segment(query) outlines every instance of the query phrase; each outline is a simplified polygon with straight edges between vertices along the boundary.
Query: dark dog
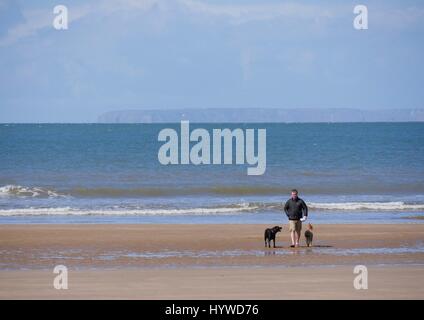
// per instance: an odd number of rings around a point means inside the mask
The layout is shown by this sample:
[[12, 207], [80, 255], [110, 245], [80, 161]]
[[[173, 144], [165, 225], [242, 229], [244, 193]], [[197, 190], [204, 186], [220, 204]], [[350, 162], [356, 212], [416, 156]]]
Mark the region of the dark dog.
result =
[[271, 245], [271, 239], [273, 242], [273, 246], [275, 249], [275, 242], [276, 234], [282, 230], [282, 227], [276, 226], [272, 227], [274, 228], [270, 228], [266, 229], [264, 235], [265, 247], [267, 247], [267, 244], [270, 249]]
[[313, 228], [312, 224], [309, 223], [308, 225], [308, 229], [306, 230], [304, 236], [305, 234], [306, 243], [308, 247], [312, 246], [313, 237], [313, 233], [312, 232]]

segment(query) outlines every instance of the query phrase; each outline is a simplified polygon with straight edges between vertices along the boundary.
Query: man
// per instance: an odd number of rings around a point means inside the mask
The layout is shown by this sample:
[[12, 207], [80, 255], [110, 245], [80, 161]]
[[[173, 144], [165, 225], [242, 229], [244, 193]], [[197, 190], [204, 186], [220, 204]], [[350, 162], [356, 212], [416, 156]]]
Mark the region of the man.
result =
[[306, 221], [308, 214], [308, 209], [304, 201], [298, 197], [298, 192], [295, 188], [291, 192], [291, 198], [285, 203], [284, 210], [289, 220], [289, 230], [291, 234], [291, 239], [292, 243], [291, 247], [299, 247], [299, 243], [301, 232], [302, 226], [302, 222]]

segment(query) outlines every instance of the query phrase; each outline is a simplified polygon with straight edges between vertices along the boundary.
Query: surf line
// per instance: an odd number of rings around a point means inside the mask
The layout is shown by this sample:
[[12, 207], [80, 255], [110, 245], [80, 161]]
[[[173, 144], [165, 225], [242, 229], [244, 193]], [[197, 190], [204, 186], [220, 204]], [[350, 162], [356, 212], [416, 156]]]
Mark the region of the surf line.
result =
[[[199, 165], [230, 165], [234, 163], [238, 165], [248, 164], [247, 175], [263, 175], [266, 170], [266, 129], [257, 129], [257, 151], [255, 155], [255, 129], [246, 129], [236, 128], [232, 130], [228, 128], [222, 129], [212, 129], [212, 142], [209, 130], [202, 128], [197, 128], [190, 132], [190, 126], [189, 121], [181, 121], [180, 126], [180, 138], [177, 130], [170, 128], [165, 128], [160, 131], [158, 135], [158, 142], [166, 142], [158, 149], [158, 160], [163, 165], [175, 165], [179, 164], [186, 165], [190, 164]], [[233, 144], [235, 144], [235, 156], [233, 153]], [[211, 141], [212, 143], [212, 153], [211, 150]]]

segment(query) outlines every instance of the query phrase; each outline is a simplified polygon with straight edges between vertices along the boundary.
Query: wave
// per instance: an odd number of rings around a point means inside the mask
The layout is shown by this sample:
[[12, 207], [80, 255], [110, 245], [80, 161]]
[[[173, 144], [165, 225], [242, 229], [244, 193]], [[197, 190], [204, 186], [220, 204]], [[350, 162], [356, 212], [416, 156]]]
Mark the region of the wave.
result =
[[[199, 186], [174, 186], [170, 187], [166, 186], [150, 187], [121, 188], [109, 187], [98, 187], [88, 188], [84, 187], [64, 188], [60, 188], [60, 191], [49, 187], [32, 187], [16, 185], [7, 185], [0, 187], [0, 196], [41, 198], [56, 197], [95, 198], [134, 198], [157, 197], [171, 197], [194, 196], [202, 195], [209, 196], [228, 197], [271, 196], [279, 196], [289, 194], [291, 189], [283, 187], [273, 186], [249, 185], [245, 186], [241, 185], [227, 185], [217, 186], [217, 185], [198, 187]], [[326, 190], [318, 188], [302, 188], [302, 193], [310, 195], [360, 195], [365, 193], [358, 193], [351, 190], [344, 193], [339, 189], [331, 190]], [[344, 209], [337, 207], [341, 205], [337, 203], [331, 204], [325, 204], [325, 208], [316, 204], [318, 209]], [[359, 204], [367, 207], [375, 202], [364, 202]], [[401, 202], [393, 202], [393, 209], [397, 209], [396, 206]], [[358, 204], [353, 202], [351, 203], [346, 203], [346, 205], [356, 206]], [[392, 194], [384, 192], [381, 194]], [[383, 211], [386, 208], [382, 207]]]
[[128, 188], [114, 188], [108, 187], [86, 188], [81, 187], [68, 189], [60, 192], [54, 189], [42, 187], [29, 187], [17, 185], [7, 185], [0, 188], [0, 196], [33, 197], [51, 197], [68, 196], [86, 198], [95, 198], [108, 197], [112, 198], [123, 197], [155, 197], [178, 196], [203, 195], [218, 195], [223, 196], [227, 195], [232, 196], [267, 195], [288, 193], [290, 189], [285, 189], [269, 187], [247, 186], [221, 186], [199, 187], [187, 187], [183, 188], [179, 187], [170, 188], [164, 187], [150, 187]]
[[11, 209], [6, 209], [0, 210], [0, 216], [46, 216], [51, 215], [62, 216], [67, 215], [82, 216], [87, 215], [110, 216], [153, 216], [158, 215], [162, 216], [167, 215], [171, 215], [175, 216], [182, 215], [230, 215], [257, 210], [258, 207], [242, 204], [237, 206], [219, 207], [210, 207], [188, 208], [181, 209], [177, 208], [153, 208], [131, 209], [127, 209], [123, 208], [119, 209], [80, 209], [68, 207], [54, 208], [33, 208]]
[[[89, 188], [71, 188], [66, 194], [77, 197], [113, 197], [162, 197], [207, 195], [227, 197], [236, 196], [285, 196], [291, 193], [291, 188], [275, 186], [255, 185], [212, 185], [208, 186], [175, 186], [171, 187], [167, 186], [126, 188], [101, 187]], [[313, 195], [360, 195], [367, 194], [371, 191], [375, 192], [376, 190], [367, 190], [363, 187], [359, 188], [343, 189], [339, 186], [334, 188], [327, 188], [318, 186], [316, 187], [302, 187], [302, 194]], [[381, 194], [392, 194], [392, 190], [386, 190], [380, 189]], [[416, 193], [418, 189], [413, 190]]]
[[[395, 211], [424, 211], [424, 203], [407, 203], [400, 201], [395, 202], [328, 202], [330, 203], [324, 202], [320, 203], [316, 202], [307, 202], [309, 210], [326, 211]], [[265, 209], [278, 210], [284, 210], [284, 203], [265, 203], [261, 205], [256, 203], [257, 206]]]
[[264, 195], [276, 195], [289, 192], [289, 189], [285, 189], [270, 187], [246, 186], [212, 186], [208, 187], [187, 187], [183, 188], [147, 187], [129, 189], [115, 188], [75, 188], [69, 191], [69, 194], [73, 196], [84, 197], [101, 197], [105, 196], [110, 197], [134, 197], [141, 196], [139, 197], [148, 196], [152, 197], [169, 196], [179, 196], [202, 195], [235, 196]]
[[7, 186], [0, 187], [0, 196], [7, 196], [30, 197], [58, 197], [62, 195], [57, 192], [46, 188], [38, 187], [28, 187], [16, 185], [5, 185]]
[[[59, 207], [47, 208], [35, 208], [5, 209], [0, 209], [0, 216], [63, 216], [67, 215], [82, 216], [88, 215], [99, 216], [153, 216], [158, 215], [162, 216], [197, 215], [201, 216], [216, 215], [233, 215], [247, 213], [274, 212], [283, 212], [284, 203], [271, 203], [248, 202], [244, 203], [237, 203], [215, 206], [211, 206], [187, 208], [175, 208], [171, 207], [161, 208], [152, 207], [148, 208], [120, 207], [90, 209], [86, 208]], [[308, 203], [310, 211], [349, 211], [353, 212], [370, 211], [424, 211], [424, 204], [418, 204], [399, 202], [343, 202], [339, 203]]]
[[405, 211], [412, 210], [410, 211], [420, 210], [424, 210], [424, 204], [411, 203], [407, 203], [399, 201], [400, 202], [352, 202], [330, 203], [310, 203], [309, 206], [311, 209], [324, 210], [346, 210], [350, 211], [367, 210], [390, 211], [394, 210]]
[[[329, 202], [324, 202], [320, 203], [316, 202], [307, 202], [309, 210], [326, 211], [336, 211], [334, 210], [343, 211], [391, 211], [395, 210], [400, 211], [424, 211], [424, 203], [407, 203], [400, 201], [396, 202]], [[284, 202], [273, 202], [269, 203], [265, 202], [262, 203], [258, 202], [250, 202], [247, 206], [255, 207], [261, 210], [276, 211], [284, 211]]]

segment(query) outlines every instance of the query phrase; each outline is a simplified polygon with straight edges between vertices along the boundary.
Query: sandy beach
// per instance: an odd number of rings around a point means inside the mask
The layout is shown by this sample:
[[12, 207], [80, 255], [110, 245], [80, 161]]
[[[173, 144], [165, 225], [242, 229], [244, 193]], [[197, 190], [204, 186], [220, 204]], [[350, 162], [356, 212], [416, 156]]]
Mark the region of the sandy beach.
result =
[[[267, 226], [261, 225], [114, 225], [0, 225], [0, 299], [24, 298], [83, 299], [109, 298], [176, 299], [313, 299], [349, 298], [358, 299], [378, 298], [424, 299], [424, 248], [423, 244], [424, 224], [356, 225], [316, 225], [314, 231], [314, 247], [289, 248], [289, 237], [286, 225], [277, 237], [277, 248], [264, 248], [263, 231]], [[53, 268], [60, 263], [68, 268], [69, 290], [54, 290], [53, 285]], [[365, 265], [368, 269], [369, 290], [355, 290], [353, 286], [354, 275], [353, 268], [357, 265]]]

